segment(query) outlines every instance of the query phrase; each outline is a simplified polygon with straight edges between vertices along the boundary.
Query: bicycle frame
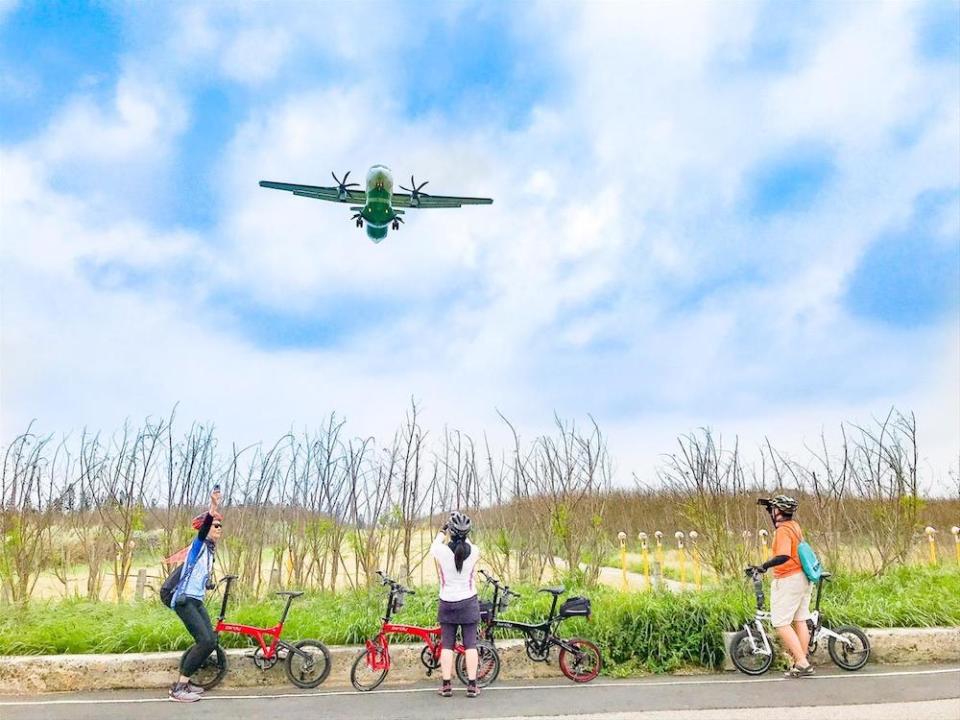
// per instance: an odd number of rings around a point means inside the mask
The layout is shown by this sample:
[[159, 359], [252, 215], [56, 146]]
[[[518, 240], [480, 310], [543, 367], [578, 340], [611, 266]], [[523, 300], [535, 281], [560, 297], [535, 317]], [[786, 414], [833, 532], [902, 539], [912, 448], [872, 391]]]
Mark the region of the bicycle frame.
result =
[[[771, 620], [771, 613], [764, 610], [765, 600], [762, 581], [759, 574], [752, 576], [757, 606], [753, 622], [744, 623], [744, 629], [748, 636], [753, 654], [758, 655], [772, 655], [773, 650], [768, 637], [764, 623]], [[763, 642], [758, 643], [757, 637]]]
[[[382, 625], [379, 633], [373, 638], [365, 641], [367, 652], [367, 664], [373, 670], [389, 670], [391, 666], [389, 650], [389, 635], [405, 635], [419, 638], [429, 650], [435, 662], [434, 666], [427, 665], [428, 671], [432, 670], [439, 666], [440, 653], [443, 649], [441, 639], [442, 633], [440, 625], [428, 628], [412, 625], [391, 623], [395, 598], [408, 592], [392, 585], [388, 597], [386, 614], [382, 619]], [[457, 642], [452, 650], [458, 654], [462, 654], [466, 651], [462, 643]]]
[[823, 625], [820, 610], [822, 588], [824, 580], [829, 579], [830, 575], [822, 575], [817, 583], [817, 591], [816, 595], [815, 608], [809, 621], [812, 625], [810, 633], [809, 649], [816, 648], [818, 642], [824, 638], [832, 638], [848, 647], [853, 647], [853, 643], [846, 637], [835, 632], [829, 628]]
[[[515, 621], [497, 619], [501, 595], [509, 591], [509, 587], [503, 587], [495, 580], [485, 575], [489, 583], [493, 585], [494, 591], [489, 620], [485, 624], [485, 636], [489, 641], [493, 639], [492, 631], [497, 628], [519, 631], [532, 641], [538, 643], [538, 649], [542, 650], [552, 645], [556, 645], [570, 652], [576, 653], [577, 649], [556, 635], [556, 629], [564, 618], [556, 617], [556, 609], [560, 595], [554, 594], [548, 618], [544, 622], [535, 624]], [[533, 636], [542, 633], [545, 638], [541, 641], [535, 640]]]
[[[280, 648], [304, 657], [310, 656], [280, 638], [294, 596], [288, 596], [286, 605], [279, 621], [276, 625], [270, 628], [262, 628], [234, 623], [228, 623], [224, 621], [232, 582], [236, 576], [228, 576], [223, 580], [226, 584], [220, 610], [214, 630], [218, 633], [223, 632], [245, 635], [254, 639], [259, 646], [264, 660], [270, 661], [276, 656]], [[272, 642], [268, 645], [265, 641], [267, 637], [272, 638]]]

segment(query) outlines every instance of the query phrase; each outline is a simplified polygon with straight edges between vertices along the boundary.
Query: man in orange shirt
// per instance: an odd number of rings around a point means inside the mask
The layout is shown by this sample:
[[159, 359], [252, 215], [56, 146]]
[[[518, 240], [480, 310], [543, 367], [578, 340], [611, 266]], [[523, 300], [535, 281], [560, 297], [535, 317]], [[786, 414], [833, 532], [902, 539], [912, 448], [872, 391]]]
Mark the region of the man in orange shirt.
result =
[[799, 504], [795, 499], [781, 494], [769, 499], [761, 499], [757, 502], [768, 510], [775, 528], [771, 558], [758, 568], [764, 572], [772, 567], [774, 579], [771, 584], [771, 621], [781, 640], [794, 660], [794, 664], [785, 675], [791, 678], [813, 676], [814, 670], [807, 658], [807, 649], [809, 645], [809, 632], [806, 622], [810, 615], [809, 608], [812, 586], [803, 571], [798, 554], [798, 547], [803, 538], [802, 531], [798, 523], [792, 518]]

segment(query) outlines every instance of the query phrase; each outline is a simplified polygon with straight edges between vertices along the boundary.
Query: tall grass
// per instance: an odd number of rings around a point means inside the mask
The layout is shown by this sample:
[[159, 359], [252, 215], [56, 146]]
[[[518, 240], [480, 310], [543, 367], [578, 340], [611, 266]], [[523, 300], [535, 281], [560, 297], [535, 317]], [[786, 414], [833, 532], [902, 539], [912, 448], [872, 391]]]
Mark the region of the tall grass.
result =
[[[561, 634], [586, 636], [595, 640], [604, 652], [607, 672], [622, 675], [637, 671], [660, 672], [693, 667], [716, 668], [723, 657], [722, 631], [736, 629], [753, 611], [753, 598], [746, 584], [731, 582], [703, 592], [621, 592], [610, 588], [570, 589], [571, 594], [587, 594], [593, 599], [593, 621], [567, 621], [561, 628]], [[117, 653], [187, 649], [192, 641], [175, 614], [158, 603], [117, 604], [73, 600], [32, 604], [0, 617], [0, 654]], [[960, 569], [903, 567], [880, 577], [865, 575], [839, 577], [825, 587], [822, 609], [832, 623], [850, 622], [866, 627], [960, 625]], [[295, 600], [287, 621], [285, 638], [314, 637], [332, 645], [357, 643], [377, 631], [385, 600], [383, 592], [315, 593]], [[255, 602], [242, 602], [228, 611], [229, 620], [266, 627], [276, 623], [284, 606], [280, 598]], [[535, 587], [519, 587], [522, 597], [507, 611], [506, 618], [533, 622], [546, 616], [551, 596], [537, 593]], [[426, 587], [410, 598], [398, 618], [412, 624], [433, 625], [436, 620], [436, 590]], [[229, 647], [247, 646], [247, 638], [225, 634], [221, 639]], [[219, 598], [211, 598], [209, 609], [214, 616], [219, 608]]]

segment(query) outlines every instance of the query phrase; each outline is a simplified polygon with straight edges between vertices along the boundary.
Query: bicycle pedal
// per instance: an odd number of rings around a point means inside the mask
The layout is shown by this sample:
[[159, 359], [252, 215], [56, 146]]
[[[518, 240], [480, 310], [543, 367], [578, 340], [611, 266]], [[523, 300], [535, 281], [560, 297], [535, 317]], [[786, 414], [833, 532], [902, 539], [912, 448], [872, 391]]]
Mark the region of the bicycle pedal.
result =
[[427, 677], [431, 677], [432, 675], [433, 669], [431, 668], [427, 668], [426, 675]]

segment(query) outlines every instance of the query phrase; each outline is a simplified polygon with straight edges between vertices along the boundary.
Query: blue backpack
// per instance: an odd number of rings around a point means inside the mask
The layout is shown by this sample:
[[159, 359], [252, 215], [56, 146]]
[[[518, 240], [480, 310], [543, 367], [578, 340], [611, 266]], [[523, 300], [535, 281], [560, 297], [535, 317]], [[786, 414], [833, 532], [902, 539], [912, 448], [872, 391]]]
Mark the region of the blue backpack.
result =
[[805, 575], [809, 581], [815, 583], [819, 581], [823, 573], [823, 568], [818, 558], [811, 545], [800, 536], [797, 551], [800, 564]]

